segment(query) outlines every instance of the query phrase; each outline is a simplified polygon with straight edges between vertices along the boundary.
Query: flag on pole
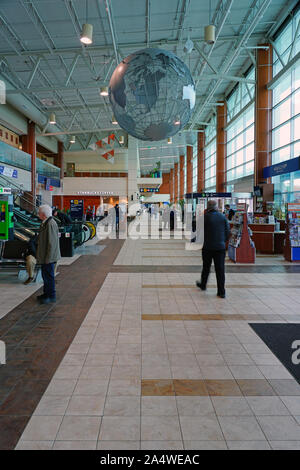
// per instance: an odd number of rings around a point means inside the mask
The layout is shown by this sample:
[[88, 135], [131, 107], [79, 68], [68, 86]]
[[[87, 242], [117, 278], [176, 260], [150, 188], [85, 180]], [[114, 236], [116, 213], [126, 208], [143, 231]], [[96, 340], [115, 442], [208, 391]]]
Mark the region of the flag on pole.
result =
[[114, 152], [115, 134], [110, 134], [110, 135], [100, 140], [93, 144], [89, 145], [89, 148], [94, 151], [96, 151], [101, 154], [101, 156], [111, 163], [112, 165], [114, 162]]

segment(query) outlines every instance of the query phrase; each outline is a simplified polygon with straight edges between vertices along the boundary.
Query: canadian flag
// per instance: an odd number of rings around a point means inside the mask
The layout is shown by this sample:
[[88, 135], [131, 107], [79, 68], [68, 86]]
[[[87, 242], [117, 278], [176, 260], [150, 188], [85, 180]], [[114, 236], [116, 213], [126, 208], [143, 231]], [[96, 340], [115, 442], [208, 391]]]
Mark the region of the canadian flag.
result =
[[[90, 145], [89, 148], [93, 150], [94, 151], [98, 151], [101, 155], [104, 158], [112, 164], [114, 163], [114, 152], [115, 134], [111, 134], [105, 138], [100, 140], [95, 143]], [[103, 150], [107, 150], [107, 151], [103, 153]]]

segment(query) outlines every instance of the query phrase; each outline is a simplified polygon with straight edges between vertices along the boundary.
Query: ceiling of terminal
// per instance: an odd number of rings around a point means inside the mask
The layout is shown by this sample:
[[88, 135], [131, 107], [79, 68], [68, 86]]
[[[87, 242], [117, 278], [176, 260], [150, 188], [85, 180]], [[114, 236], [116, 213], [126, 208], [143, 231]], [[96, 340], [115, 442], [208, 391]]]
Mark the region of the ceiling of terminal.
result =
[[[255, 62], [257, 50], [255, 46], [269, 40], [277, 27], [298, 2], [292, 0], [83, 0], [0, 0], [0, 72], [16, 88], [9, 93], [24, 95], [45, 114], [55, 112], [57, 125], [69, 136], [76, 133], [76, 144], [71, 145], [72, 150], [87, 149], [89, 145], [108, 133], [110, 129], [115, 129], [118, 136], [125, 135], [123, 131], [112, 125], [112, 113], [108, 99], [99, 95], [100, 87], [108, 85], [111, 74], [122, 58], [137, 50], [147, 47], [158, 47], [172, 51], [180, 57], [191, 70], [196, 86], [196, 102], [195, 111], [186, 129], [174, 137], [171, 145], [164, 141], [155, 143], [139, 142], [142, 173], [146, 173], [153, 168], [156, 161], [161, 160], [163, 170], [168, 171], [178, 158], [186, 144], [193, 144], [196, 139], [196, 130], [207, 121], [216, 108], [215, 103], [226, 95], [243, 76], [244, 72]], [[92, 45], [84, 46], [80, 41], [82, 23], [91, 23], [94, 28]], [[204, 27], [211, 22], [216, 25], [216, 41], [212, 46], [204, 42]], [[189, 37], [194, 43], [193, 51], [188, 55], [184, 50], [184, 45]], [[70, 148], [69, 139], [66, 139], [66, 149]]]

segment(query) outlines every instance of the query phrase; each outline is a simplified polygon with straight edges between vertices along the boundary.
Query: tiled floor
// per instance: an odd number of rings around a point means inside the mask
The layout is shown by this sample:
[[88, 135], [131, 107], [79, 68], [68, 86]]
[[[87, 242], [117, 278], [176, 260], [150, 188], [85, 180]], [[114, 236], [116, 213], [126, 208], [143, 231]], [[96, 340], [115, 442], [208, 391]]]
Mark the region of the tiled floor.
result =
[[[276, 272], [247, 272], [247, 268], [227, 274], [227, 298], [223, 300], [216, 297], [216, 285], [213, 273], [207, 292], [201, 292], [193, 286], [199, 276], [194, 269], [189, 272], [168, 272], [168, 266], [181, 264], [194, 268], [201, 263], [192, 251], [184, 251], [184, 241], [160, 240], [126, 241], [105, 279], [76, 334], [34, 411], [17, 445], [17, 449], [291, 449], [300, 449], [300, 386], [251, 328], [247, 322], [300, 322], [300, 273]], [[278, 258], [259, 258], [259, 265], [271, 267], [283, 263]], [[149, 271], [151, 262], [156, 266], [165, 266], [165, 272]], [[139, 272], [130, 272], [133, 266]]]

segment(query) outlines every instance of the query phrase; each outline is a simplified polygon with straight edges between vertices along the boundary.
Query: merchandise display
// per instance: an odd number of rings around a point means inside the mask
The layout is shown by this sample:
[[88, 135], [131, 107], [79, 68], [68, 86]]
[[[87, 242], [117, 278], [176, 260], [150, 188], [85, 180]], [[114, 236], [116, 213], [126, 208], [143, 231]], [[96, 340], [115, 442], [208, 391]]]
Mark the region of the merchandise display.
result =
[[237, 210], [231, 222], [232, 222], [231, 234], [228, 247], [228, 255], [231, 260], [235, 262], [250, 263], [255, 263], [255, 246], [251, 238], [252, 232], [248, 226], [247, 213], [247, 204], [237, 204]]
[[286, 230], [285, 251], [284, 249], [285, 258], [289, 261], [300, 261], [300, 203], [288, 203], [286, 213]]

